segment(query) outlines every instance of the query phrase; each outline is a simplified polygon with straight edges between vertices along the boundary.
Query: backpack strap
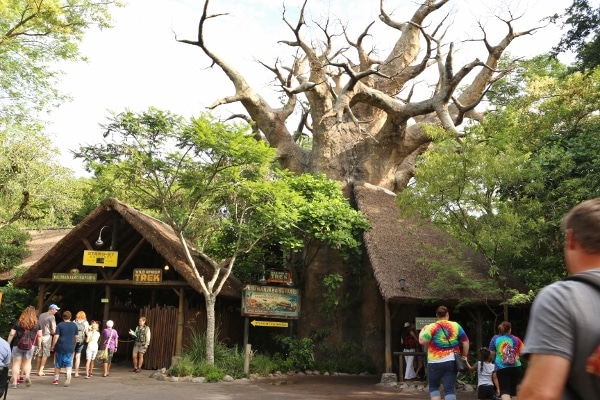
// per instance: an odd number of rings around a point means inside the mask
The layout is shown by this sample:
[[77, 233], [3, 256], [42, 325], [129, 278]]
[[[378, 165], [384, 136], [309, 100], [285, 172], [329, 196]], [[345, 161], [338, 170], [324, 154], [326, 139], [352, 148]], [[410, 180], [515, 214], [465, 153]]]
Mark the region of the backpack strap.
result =
[[583, 282], [594, 287], [599, 291], [600, 291], [600, 277], [594, 274], [595, 275], [589, 274], [577, 274], [566, 277], [562, 280], [565, 281], [574, 281]]

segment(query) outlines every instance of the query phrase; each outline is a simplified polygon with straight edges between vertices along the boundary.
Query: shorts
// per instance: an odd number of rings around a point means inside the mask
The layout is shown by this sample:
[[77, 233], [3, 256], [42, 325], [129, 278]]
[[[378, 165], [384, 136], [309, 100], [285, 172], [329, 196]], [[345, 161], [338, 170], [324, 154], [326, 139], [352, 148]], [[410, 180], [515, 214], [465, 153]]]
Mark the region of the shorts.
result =
[[498, 369], [496, 373], [498, 381], [500, 387], [500, 391], [501, 395], [505, 394], [509, 394], [512, 396], [517, 396], [517, 387], [520, 382], [522, 378], [523, 373], [521, 365], [520, 367], [509, 367]]
[[17, 347], [18, 346], [13, 346], [15, 347], [12, 347], [12, 358], [32, 359], [35, 350], [35, 346], [34, 346], [29, 350], [22, 350]]
[[55, 353], [55, 362], [54, 364], [56, 368], [71, 368], [73, 365], [73, 353]]
[[43, 337], [42, 335], [41, 346], [40, 345], [41, 350], [39, 356], [44, 357], [49, 357], [51, 353], [52, 337], [51, 335], [44, 335]]
[[85, 346], [85, 343], [83, 342], [79, 343], [78, 342], [75, 346], [75, 353], [80, 354], [81, 354]]
[[139, 343], [135, 343], [133, 349], [133, 354], [134, 354], [138, 353], [145, 354], [146, 350], [145, 344]]
[[480, 385], [482, 386], [478, 386], [478, 394], [477, 398], [480, 399], [492, 399], [492, 398], [496, 392], [495, 386], [493, 385]]
[[86, 360], [95, 360], [96, 356], [98, 352], [98, 347], [96, 346], [88, 346], [86, 349]]

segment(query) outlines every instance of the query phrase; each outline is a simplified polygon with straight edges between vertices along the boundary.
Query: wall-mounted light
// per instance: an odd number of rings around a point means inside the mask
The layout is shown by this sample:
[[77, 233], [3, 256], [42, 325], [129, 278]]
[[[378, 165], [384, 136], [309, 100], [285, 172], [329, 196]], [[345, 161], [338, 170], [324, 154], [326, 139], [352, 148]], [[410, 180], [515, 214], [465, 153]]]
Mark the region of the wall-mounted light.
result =
[[399, 282], [401, 290], [405, 290], [406, 286], [406, 279], [402, 277], [399, 280]]
[[107, 228], [111, 229], [110, 228], [109, 226], [103, 226], [100, 231], [99, 234], [99, 236], [95, 243], [96, 246], [100, 247], [104, 245], [104, 243], [101, 236], [104, 229]]
[[170, 269], [169, 265], [167, 264], [164, 266], [164, 270], [167, 271]]

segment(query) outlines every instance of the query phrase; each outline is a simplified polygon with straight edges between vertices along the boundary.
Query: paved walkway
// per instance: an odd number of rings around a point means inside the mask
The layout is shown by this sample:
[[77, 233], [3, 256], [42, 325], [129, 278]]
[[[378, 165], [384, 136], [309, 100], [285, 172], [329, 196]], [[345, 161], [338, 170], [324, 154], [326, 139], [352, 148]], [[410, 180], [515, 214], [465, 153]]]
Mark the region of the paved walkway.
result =
[[[144, 370], [140, 373], [131, 372], [131, 366], [124, 366], [113, 365], [109, 376], [94, 375], [91, 379], [73, 378], [69, 387], [64, 387], [65, 375], [61, 374], [60, 385], [52, 385], [53, 375], [41, 377], [32, 374], [32, 386], [27, 388], [24, 384], [19, 384], [17, 389], [8, 388], [7, 400], [21, 400], [75, 398], [89, 400], [125, 400], [178, 399], [245, 400], [317, 400], [321, 399], [338, 400], [352, 399], [357, 400], [384, 399], [429, 399], [428, 393], [420, 391], [402, 391], [396, 388], [387, 388], [377, 385], [379, 377], [339, 376], [316, 376], [286, 377], [278, 379], [261, 379], [256, 381], [236, 380], [232, 382], [203, 383], [160, 381], [149, 377], [153, 371]], [[476, 399], [476, 396], [458, 394], [461, 400]]]

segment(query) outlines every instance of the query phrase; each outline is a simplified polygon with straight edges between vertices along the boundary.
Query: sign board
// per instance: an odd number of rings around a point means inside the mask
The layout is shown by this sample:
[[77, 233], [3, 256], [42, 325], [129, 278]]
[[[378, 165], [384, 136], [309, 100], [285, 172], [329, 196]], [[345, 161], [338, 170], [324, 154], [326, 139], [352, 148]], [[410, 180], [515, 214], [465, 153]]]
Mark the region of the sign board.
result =
[[162, 269], [158, 268], [137, 268], [133, 270], [133, 280], [135, 284], [160, 284], [162, 281]]
[[101, 298], [101, 303], [109, 303], [109, 299], [107, 298]]
[[258, 316], [278, 318], [298, 319], [300, 310], [300, 294], [298, 289], [292, 288], [268, 286], [248, 285], [243, 289], [242, 302], [242, 316]]
[[96, 251], [84, 250], [83, 261], [83, 265], [88, 266], [114, 267], [118, 266], [117, 265], [118, 255], [118, 251]]
[[417, 331], [421, 329], [425, 326], [429, 324], [437, 322], [437, 318], [433, 317], [416, 317], [415, 323], [415, 327]]
[[266, 280], [268, 284], [269, 283], [280, 283], [287, 284], [291, 282], [292, 280], [291, 276], [291, 272], [286, 270], [275, 270], [271, 269], [267, 271], [268, 276]]
[[275, 327], [282, 327], [286, 328], [289, 326], [288, 322], [267, 321], [260, 321], [254, 320], [250, 322], [250, 324], [256, 327], [256, 326]]
[[81, 282], [96, 282], [97, 278], [97, 274], [93, 273], [52, 273], [52, 280], [55, 281]]

